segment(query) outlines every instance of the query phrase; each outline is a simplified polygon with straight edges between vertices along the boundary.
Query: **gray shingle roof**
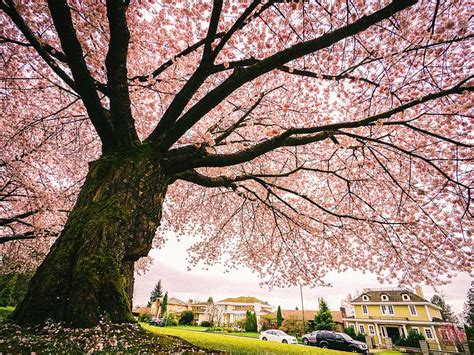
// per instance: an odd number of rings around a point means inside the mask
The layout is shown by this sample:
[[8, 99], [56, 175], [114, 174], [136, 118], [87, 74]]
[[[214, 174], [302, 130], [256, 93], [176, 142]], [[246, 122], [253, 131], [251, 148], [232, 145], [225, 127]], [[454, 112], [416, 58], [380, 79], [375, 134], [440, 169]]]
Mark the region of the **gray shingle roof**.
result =
[[[383, 302], [381, 298], [382, 295], [387, 295], [389, 298], [389, 302], [428, 302], [427, 300], [419, 296], [413, 292], [408, 290], [401, 289], [399, 290], [392, 290], [374, 291], [368, 290], [364, 292], [359, 296], [351, 302], [364, 302], [362, 297], [365, 295], [369, 296], [369, 302]], [[409, 295], [410, 299], [409, 301], [404, 301], [402, 297], [403, 293]]]

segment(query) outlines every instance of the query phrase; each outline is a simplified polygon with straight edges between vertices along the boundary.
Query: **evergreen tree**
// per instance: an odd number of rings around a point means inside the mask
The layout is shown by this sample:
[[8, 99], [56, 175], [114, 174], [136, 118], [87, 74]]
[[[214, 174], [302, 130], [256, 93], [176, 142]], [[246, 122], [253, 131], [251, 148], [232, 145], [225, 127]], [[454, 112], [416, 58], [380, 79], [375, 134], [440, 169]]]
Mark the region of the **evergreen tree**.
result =
[[463, 308], [464, 321], [467, 326], [471, 328], [474, 328], [474, 281], [471, 281], [471, 286], [467, 294], [467, 300]]
[[162, 291], [161, 278], [155, 286], [152, 292], [151, 292], [149, 304], [151, 305], [153, 303], [158, 299], [159, 299], [163, 296]]
[[163, 317], [167, 312], [168, 296], [168, 292], [166, 292], [161, 303], [161, 306], [160, 317]]
[[247, 332], [257, 332], [258, 325], [257, 324], [257, 320], [255, 312], [251, 312], [248, 310], [246, 311], [245, 330]]
[[280, 305], [279, 307], [278, 305], [277, 314], [277, 326], [280, 327], [281, 327], [283, 320], [281, 309]]
[[331, 311], [330, 311], [326, 301], [322, 298], [319, 298], [319, 309], [315, 316], [314, 322], [315, 324], [315, 329], [320, 330], [334, 330], [336, 326], [332, 316]]
[[207, 301], [207, 303], [212, 304], [214, 303], [212, 296], [210, 296]]
[[431, 299], [431, 303], [435, 304], [441, 308], [440, 312], [441, 312], [442, 319], [448, 322], [456, 324], [458, 322], [457, 318], [452, 310], [450, 305], [446, 304], [446, 303], [443, 297], [439, 295], [434, 295]]
[[248, 332], [250, 331], [251, 327], [251, 315], [249, 310], [246, 311], [245, 323], [244, 328], [245, 326], [245, 331]]
[[252, 317], [252, 332], [257, 332], [258, 330], [258, 324], [256, 314], [257, 313], [253, 312]]

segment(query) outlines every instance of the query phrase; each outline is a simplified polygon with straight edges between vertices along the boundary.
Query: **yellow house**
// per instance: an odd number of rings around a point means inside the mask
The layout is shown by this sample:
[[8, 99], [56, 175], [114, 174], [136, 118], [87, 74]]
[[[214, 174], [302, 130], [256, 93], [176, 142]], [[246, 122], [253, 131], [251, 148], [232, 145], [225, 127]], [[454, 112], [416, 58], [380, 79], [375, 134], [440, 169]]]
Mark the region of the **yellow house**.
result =
[[369, 335], [372, 339], [373, 344], [379, 347], [383, 347], [387, 345], [387, 339], [391, 339], [393, 343], [401, 337], [406, 337], [411, 330], [423, 335], [430, 349], [441, 350], [441, 346], [438, 328], [448, 323], [442, 320], [439, 307], [431, 303], [424, 298], [421, 288], [417, 287], [415, 292], [408, 289], [401, 288], [393, 289], [365, 289], [360, 296], [351, 301], [351, 305], [354, 307], [355, 315], [352, 317], [347, 317], [343, 318], [346, 327], [353, 327], [357, 333]]

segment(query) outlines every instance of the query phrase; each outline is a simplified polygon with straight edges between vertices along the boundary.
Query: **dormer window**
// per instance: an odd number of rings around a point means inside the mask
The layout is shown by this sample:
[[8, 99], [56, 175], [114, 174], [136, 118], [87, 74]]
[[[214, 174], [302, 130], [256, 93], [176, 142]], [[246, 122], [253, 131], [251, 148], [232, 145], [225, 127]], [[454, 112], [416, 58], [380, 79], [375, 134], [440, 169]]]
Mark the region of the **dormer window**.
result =
[[367, 295], [363, 295], [362, 298], [362, 299], [364, 302], [368, 302], [370, 300], [368, 296]]
[[389, 299], [388, 295], [384, 294], [381, 295], [381, 300], [384, 301], [389, 301]]
[[402, 300], [405, 301], [410, 301], [410, 296], [407, 294], [402, 294]]

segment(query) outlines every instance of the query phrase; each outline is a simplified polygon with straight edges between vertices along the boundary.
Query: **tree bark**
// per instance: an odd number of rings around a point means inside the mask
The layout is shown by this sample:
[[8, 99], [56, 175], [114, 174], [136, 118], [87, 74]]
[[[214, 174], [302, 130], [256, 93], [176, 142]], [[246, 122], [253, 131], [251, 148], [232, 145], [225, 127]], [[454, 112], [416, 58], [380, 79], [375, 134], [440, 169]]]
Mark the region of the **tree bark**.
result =
[[147, 255], [152, 245], [152, 241], [161, 218], [163, 201], [169, 182], [157, 160], [142, 147], [129, 155], [118, 154], [106, 156], [90, 164], [89, 171], [76, 203], [60, 236], [32, 279], [25, 297], [13, 314], [14, 320], [21, 324], [38, 324], [50, 319], [67, 323], [76, 327], [89, 327], [98, 324], [101, 315], [113, 322], [119, 323], [133, 321], [131, 310], [131, 297], [133, 293], [133, 264], [138, 258]]

